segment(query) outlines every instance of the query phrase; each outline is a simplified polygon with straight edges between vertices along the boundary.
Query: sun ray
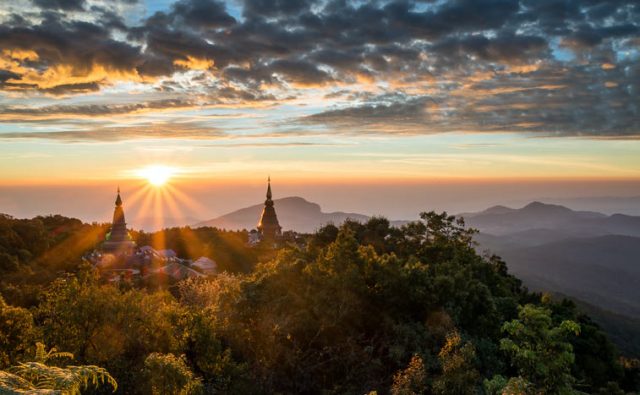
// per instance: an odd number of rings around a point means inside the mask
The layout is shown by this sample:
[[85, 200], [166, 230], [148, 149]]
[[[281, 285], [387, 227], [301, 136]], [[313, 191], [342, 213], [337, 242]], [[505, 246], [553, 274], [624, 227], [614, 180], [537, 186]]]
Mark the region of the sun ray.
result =
[[137, 176], [147, 180], [151, 185], [158, 187], [164, 186], [177, 172], [177, 169], [169, 166], [163, 165], [149, 165], [134, 172]]
[[201, 203], [195, 200], [181, 191], [176, 187], [167, 183], [166, 189], [177, 199], [181, 206], [185, 207], [193, 211], [200, 212], [206, 211], [206, 207]]
[[[187, 258], [196, 259], [204, 253], [196, 248], [204, 243], [189, 227], [180, 227], [180, 233], [181, 237], [184, 241], [185, 248], [187, 252]], [[179, 208], [181, 206], [175, 198], [175, 188], [167, 188], [162, 191], [162, 195], [170, 212], [170, 214], [178, 218], [182, 217], [183, 214]]]

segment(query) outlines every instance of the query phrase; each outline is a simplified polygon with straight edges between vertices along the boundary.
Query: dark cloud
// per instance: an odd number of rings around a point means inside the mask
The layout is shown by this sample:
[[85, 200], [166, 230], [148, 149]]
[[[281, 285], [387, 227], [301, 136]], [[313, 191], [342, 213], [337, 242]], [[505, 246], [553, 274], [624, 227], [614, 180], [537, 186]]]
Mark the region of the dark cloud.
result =
[[513, 16], [519, 9], [519, 2], [511, 0], [455, 0], [444, 3], [438, 10], [415, 11], [411, 2], [402, 1], [392, 2], [385, 7], [390, 19], [390, 28], [407, 32], [412, 37], [435, 39], [451, 33], [488, 30], [501, 28], [509, 18]]
[[82, 10], [86, 4], [86, 0], [32, 0], [34, 4], [44, 9], [49, 9], [71, 11], [75, 11]]
[[287, 16], [293, 16], [301, 14], [303, 12], [308, 12], [313, 5], [318, 3], [320, 1], [314, 0], [245, 0], [243, 3], [243, 15], [248, 18], [276, 17]]
[[81, 93], [96, 92], [100, 90], [100, 86], [99, 82], [89, 82], [85, 83], [60, 84], [53, 87], [41, 89], [43, 92], [50, 93], [54, 95], [75, 94]]
[[230, 26], [237, 21], [227, 13], [224, 3], [213, 0], [180, 0], [173, 5], [173, 10], [169, 16], [173, 23], [187, 27], [210, 28], [217, 28]]
[[99, 24], [104, 27], [110, 30], [116, 31], [127, 32], [128, 28], [122, 15], [120, 15], [114, 11], [103, 7], [97, 6], [92, 6], [90, 10], [91, 13], [99, 16], [97, 19]]
[[[455, 131], [482, 132], [524, 132], [545, 137], [576, 136], [606, 138], [640, 138], [640, 107], [634, 98], [640, 88], [640, 67], [630, 63], [619, 69], [603, 70], [599, 65], [581, 65], [573, 67], [568, 73], [555, 68], [545, 68], [523, 75], [505, 73], [493, 79], [476, 83], [458, 94], [442, 95], [435, 97], [414, 97], [397, 95], [390, 98], [386, 95], [374, 98], [360, 105], [325, 111], [297, 120], [305, 124], [320, 125], [333, 129], [342, 129], [345, 133], [422, 134]], [[633, 82], [629, 83], [628, 75], [634, 75]]]
[[333, 79], [330, 74], [320, 69], [314, 64], [310, 62], [298, 60], [288, 60], [278, 60], [271, 63], [267, 66], [269, 70], [284, 76], [285, 80], [301, 84], [321, 84], [332, 80]]
[[430, 129], [429, 124], [430, 120], [426, 108], [436, 103], [432, 97], [421, 97], [389, 96], [385, 95], [377, 98], [372, 102], [366, 103], [361, 105], [329, 110], [298, 119], [300, 123], [310, 125], [325, 125], [342, 133], [353, 134], [424, 134], [432, 132], [438, 132], [442, 130]]
[[544, 38], [536, 36], [510, 35], [499, 36], [494, 38], [489, 38], [483, 35], [477, 35], [449, 38], [441, 41], [432, 47], [432, 50], [440, 55], [442, 60], [459, 61], [465, 58], [473, 60], [479, 59], [492, 62], [501, 62], [506, 64], [526, 62], [533, 59], [547, 58], [548, 44]]
[[[74, 11], [80, 11], [85, 10], [87, 4], [87, 0], [31, 0], [33, 4], [44, 10]], [[112, 3], [134, 4], [138, 3], [138, 0], [108, 0]], [[94, 11], [96, 7], [92, 7], [92, 11]]]
[[19, 79], [20, 75], [16, 73], [6, 70], [0, 70], [0, 86], [8, 80], [11, 79]]
[[[326, 98], [343, 101], [339, 107], [305, 119], [309, 123], [330, 124], [360, 120], [361, 125], [375, 125], [376, 130], [388, 130], [398, 123], [404, 128], [443, 131], [460, 129], [540, 131], [612, 135], [630, 135], [639, 129], [636, 104], [638, 91], [637, 48], [640, 32], [640, 5], [635, 0], [464, 0], [430, 1], [406, 0], [363, 1], [339, 0], [243, 0], [232, 3], [241, 9], [232, 11], [220, 0], [180, 0], [133, 26], [109, 2], [88, 5], [82, 0], [33, 0], [40, 8], [34, 13], [11, 11], [0, 27], [0, 90], [33, 90], [50, 94], [79, 94], [96, 91], [119, 80], [155, 83], [159, 93], [188, 93], [194, 90], [210, 104], [270, 101], [301, 95], [304, 88], [320, 86], [346, 90], [344, 95], [332, 94]], [[401, 93], [392, 100], [387, 94], [374, 99], [352, 92], [348, 85], [365, 81], [377, 89], [376, 96], [385, 90]], [[476, 96], [484, 83], [486, 91], [482, 100]], [[125, 106], [110, 111], [139, 111]], [[433, 103], [441, 103], [444, 110], [436, 111]], [[562, 85], [562, 89], [543, 88]], [[460, 91], [470, 87], [466, 95]]]
[[[65, 91], [78, 92], [95, 91], [104, 76], [98, 76], [95, 81], [75, 82], [74, 77], [91, 75], [97, 68], [101, 68], [104, 73], [130, 73], [141, 61], [140, 48], [130, 44], [112, 39], [110, 31], [102, 26], [88, 22], [76, 21], [69, 22], [61, 20], [58, 14], [48, 13], [40, 24], [26, 27], [16, 27], [0, 26], [0, 47], [7, 51], [13, 62], [20, 62], [22, 67], [10, 71], [21, 76], [12, 84], [13, 88], [40, 89], [48, 92], [61, 93]], [[25, 68], [31, 69], [31, 73], [24, 73]], [[60, 70], [66, 66], [67, 70]]]
[[628, 37], [626, 36], [637, 35], [640, 30], [638, 26], [631, 24], [626, 24], [622, 25], [617, 25], [598, 28], [594, 28], [588, 25], [581, 26], [571, 34], [567, 36], [564, 42], [568, 46], [576, 48], [589, 48], [594, 47], [600, 44], [605, 40], [611, 38]]

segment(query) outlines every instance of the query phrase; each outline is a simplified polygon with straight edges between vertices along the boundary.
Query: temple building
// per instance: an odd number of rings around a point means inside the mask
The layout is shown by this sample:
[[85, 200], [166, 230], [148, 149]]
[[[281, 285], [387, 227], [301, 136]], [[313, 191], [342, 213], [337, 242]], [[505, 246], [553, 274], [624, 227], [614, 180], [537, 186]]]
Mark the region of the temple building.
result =
[[270, 183], [270, 176], [268, 179], [268, 186], [266, 196], [265, 205], [260, 218], [257, 228], [263, 240], [274, 240], [281, 235], [281, 227], [279, 224], [272, 199], [272, 195]]
[[127, 231], [124, 211], [122, 205], [122, 200], [120, 196], [120, 188], [118, 188], [118, 192], [115, 204], [115, 210], [114, 210], [112, 226], [110, 231], [106, 236], [105, 242], [103, 244], [103, 250], [109, 252], [120, 254], [131, 254], [135, 248], [135, 244], [132, 240]]

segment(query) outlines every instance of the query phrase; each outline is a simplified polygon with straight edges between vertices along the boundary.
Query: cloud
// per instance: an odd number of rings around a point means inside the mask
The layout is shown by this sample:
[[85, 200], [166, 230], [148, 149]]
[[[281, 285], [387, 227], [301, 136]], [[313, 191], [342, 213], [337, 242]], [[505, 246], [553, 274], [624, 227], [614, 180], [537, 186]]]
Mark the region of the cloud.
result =
[[0, 133], [0, 140], [26, 139], [28, 140], [37, 139], [41, 139], [72, 143], [89, 142], [116, 142], [132, 140], [157, 139], [211, 140], [219, 139], [229, 137], [225, 132], [211, 128], [170, 125], [147, 125], [149, 126], [99, 128], [84, 130], [18, 132], [8, 132]]
[[69, 11], [73, 11], [82, 10], [85, 5], [85, 0], [33, 0], [33, 3], [41, 8], [46, 9], [62, 10]]
[[0, 54], [0, 65], [16, 76], [3, 82], [0, 88], [31, 90], [35, 89], [56, 94], [66, 92], [80, 93], [97, 90], [104, 81], [117, 80], [134, 80], [138, 77], [134, 67], [141, 63], [140, 48], [131, 44], [112, 39], [110, 31], [100, 25], [78, 21], [63, 21], [58, 14], [47, 14], [39, 24], [32, 26], [0, 26], [0, 46], [3, 50]]
[[128, 114], [154, 110], [182, 108], [188, 108], [195, 105], [195, 101], [177, 98], [179, 99], [166, 99], [139, 103], [121, 104], [100, 104], [54, 105], [38, 107], [0, 107], [0, 120], [5, 119], [23, 120], [27, 117], [32, 117], [36, 119], [43, 118], [49, 118], [53, 116], [81, 116], [92, 117]]
[[331, 109], [300, 118], [296, 122], [342, 130], [346, 133], [418, 134], [425, 134], [456, 131], [473, 132], [521, 132], [536, 136], [553, 137], [571, 136], [605, 138], [637, 138], [640, 134], [640, 112], [634, 96], [640, 83], [640, 79], [635, 79], [631, 85], [627, 80], [629, 75], [640, 76], [638, 66], [631, 62], [614, 69], [591, 65], [574, 66], [568, 73], [551, 66], [544, 67], [523, 75], [516, 73], [506, 73], [487, 80], [482, 80], [437, 96], [394, 96], [382, 95], [355, 106], [347, 105], [343, 108]]
[[361, 105], [329, 110], [301, 118], [298, 121], [304, 124], [318, 124], [341, 128], [345, 131], [350, 131], [354, 133], [377, 133], [400, 134], [405, 133], [409, 130], [419, 130], [424, 133], [428, 133], [428, 115], [426, 109], [428, 105], [433, 103], [433, 99], [429, 97], [391, 97], [384, 96], [377, 98], [374, 102]]
[[[319, 94], [335, 106], [294, 122], [322, 125], [352, 124], [371, 130], [402, 133], [459, 130], [506, 130], [546, 134], [622, 137], [639, 133], [637, 95], [639, 87], [638, 54], [640, 7], [634, 0], [455, 0], [441, 1], [391, 0], [368, 2], [345, 0], [239, 0], [229, 4], [219, 0], [180, 0], [138, 21], [122, 10], [135, 1], [31, 0], [38, 7], [28, 11], [6, 6], [0, 30], [0, 90], [19, 96], [82, 96], [100, 93], [122, 84], [139, 84], [155, 90], [159, 105], [142, 104], [68, 109], [98, 115], [180, 108], [164, 95], [192, 96], [208, 105], [245, 105], [258, 102], [275, 103], [293, 98], [302, 101]], [[6, 115], [17, 107], [10, 102], [1, 111]], [[49, 105], [51, 112], [63, 110]]]
[[454, 62], [473, 60], [480, 60], [492, 62], [497, 62], [505, 64], [520, 63], [527, 63], [533, 60], [548, 57], [548, 43], [544, 38], [536, 36], [515, 35], [509, 34], [500, 36], [493, 38], [489, 38], [483, 35], [477, 35], [448, 38], [438, 42], [431, 49], [440, 56], [440, 61], [446, 61], [448, 67]]
[[326, 147], [345, 146], [349, 144], [328, 143], [308, 142], [255, 142], [253, 143], [238, 143], [207, 145], [208, 147], [223, 148], [271, 148], [294, 147]]
[[185, 26], [209, 29], [229, 26], [235, 23], [235, 19], [227, 13], [224, 3], [212, 0], [180, 0], [172, 5], [173, 10], [169, 16], [173, 23]]

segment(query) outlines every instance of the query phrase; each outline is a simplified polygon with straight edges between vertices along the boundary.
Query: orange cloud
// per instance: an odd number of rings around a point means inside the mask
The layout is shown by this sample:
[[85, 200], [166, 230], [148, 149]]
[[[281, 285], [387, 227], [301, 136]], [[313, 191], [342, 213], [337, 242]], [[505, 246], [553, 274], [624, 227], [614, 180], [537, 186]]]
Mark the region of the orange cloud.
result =
[[2, 52], [2, 57], [8, 58], [13, 60], [22, 61], [28, 60], [29, 61], [34, 61], [38, 60], [38, 54], [34, 51], [30, 50], [14, 49], [3, 49]]
[[[73, 85], [91, 83], [112, 83], [118, 81], [129, 81], [140, 82], [141, 80], [136, 71], [126, 71], [110, 69], [102, 65], [95, 65], [88, 70], [80, 69], [71, 65], [60, 64], [50, 67], [43, 72], [29, 68], [20, 68], [21, 74], [21, 78], [7, 81], [15, 84], [43, 89], [49, 89], [58, 87], [64, 85]], [[17, 70], [9, 70], [11, 71], [18, 72]]]
[[173, 61], [174, 65], [187, 69], [192, 70], [208, 70], [214, 67], [215, 62], [209, 59], [192, 57], [188, 55], [186, 59], [178, 59]]

